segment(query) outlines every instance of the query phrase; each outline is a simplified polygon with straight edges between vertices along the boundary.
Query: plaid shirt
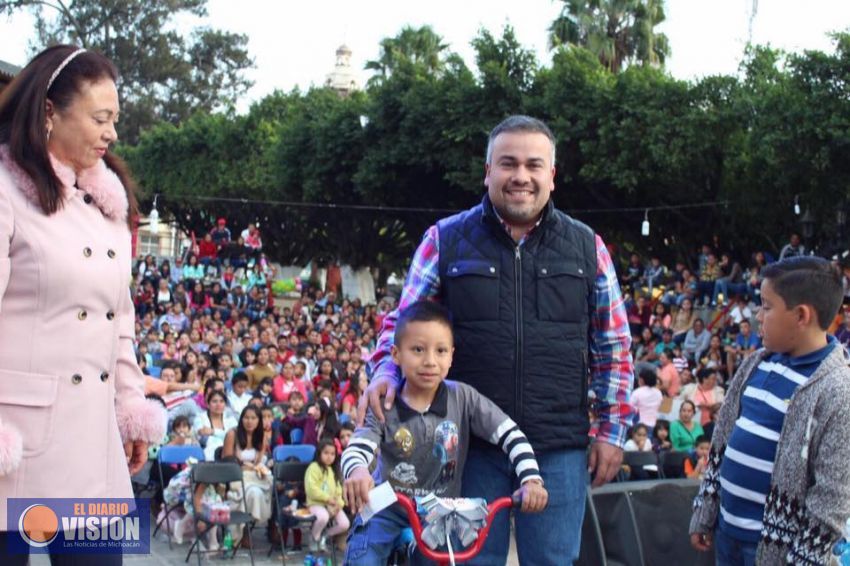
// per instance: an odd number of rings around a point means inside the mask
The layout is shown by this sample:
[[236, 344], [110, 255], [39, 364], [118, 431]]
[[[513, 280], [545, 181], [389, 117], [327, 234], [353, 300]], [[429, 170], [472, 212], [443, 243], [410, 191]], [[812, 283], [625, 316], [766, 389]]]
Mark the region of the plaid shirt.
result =
[[[598, 422], [597, 439], [622, 448], [626, 442], [628, 429], [635, 421], [636, 413], [629, 401], [633, 385], [634, 369], [630, 352], [631, 338], [624, 303], [612, 260], [602, 239], [596, 234], [597, 273], [594, 287], [596, 308], [590, 317], [589, 345], [591, 378], [590, 393]], [[399, 310], [419, 300], [426, 299], [436, 300], [440, 289], [438, 229], [435, 224], [427, 230], [413, 258], [397, 309], [385, 317], [376, 349], [371, 359], [374, 371], [373, 376], [396, 376], [397, 368], [390, 355]], [[524, 243], [528, 233], [519, 242]]]

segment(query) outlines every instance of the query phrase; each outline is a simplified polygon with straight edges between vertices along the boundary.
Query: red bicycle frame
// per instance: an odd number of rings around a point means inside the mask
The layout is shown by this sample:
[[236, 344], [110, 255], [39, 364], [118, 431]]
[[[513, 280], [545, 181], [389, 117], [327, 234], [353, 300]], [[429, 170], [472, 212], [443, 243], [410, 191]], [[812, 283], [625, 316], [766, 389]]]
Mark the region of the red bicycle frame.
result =
[[[430, 560], [437, 562], [439, 566], [449, 566], [450, 558], [448, 552], [436, 552], [423, 543], [421, 537], [423, 528], [417, 510], [416, 503], [404, 494], [396, 492], [396, 495], [399, 503], [405, 511], [417, 543], [417, 550]], [[480, 552], [486, 540], [493, 518], [501, 511], [521, 504], [521, 500], [508, 497], [502, 497], [488, 504], [487, 522], [478, 532], [478, 537], [473, 544], [459, 552], [454, 553], [454, 560], [458, 563], [470, 560]]]

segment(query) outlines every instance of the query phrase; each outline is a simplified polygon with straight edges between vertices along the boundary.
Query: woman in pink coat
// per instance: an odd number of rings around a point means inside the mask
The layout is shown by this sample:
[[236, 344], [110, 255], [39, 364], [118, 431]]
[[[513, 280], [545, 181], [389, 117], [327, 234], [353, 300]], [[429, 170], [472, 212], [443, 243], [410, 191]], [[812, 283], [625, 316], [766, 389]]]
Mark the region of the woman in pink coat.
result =
[[[118, 118], [117, 73], [111, 62], [98, 53], [57, 45], [36, 56], [0, 97], [0, 531], [17, 530], [16, 524], [7, 524], [7, 498], [132, 498], [130, 474], [140, 470], [146, 459], [148, 444], [164, 437], [165, 414], [161, 407], [144, 398], [144, 378], [136, 362], [133, 346], [135, 316], [129, 288], [131, 277], [131, 240], [129, 226], [137, 211], [132, 184], [120, 160], [107, 150], [116, 139], [114, 124]], [[87, 564], [121, 563], [121, 556], [94, 555]], [[26, 563], [26, 555], [2, 557], [2, 564]]]

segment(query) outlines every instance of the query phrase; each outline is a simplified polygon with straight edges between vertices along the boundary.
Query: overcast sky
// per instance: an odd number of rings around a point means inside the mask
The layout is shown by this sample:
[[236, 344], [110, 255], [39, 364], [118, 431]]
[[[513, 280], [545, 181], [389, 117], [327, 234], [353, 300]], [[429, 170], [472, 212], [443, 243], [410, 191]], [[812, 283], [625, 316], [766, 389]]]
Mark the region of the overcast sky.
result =
[[[556, 0], [432, 0], [428, 2], [401, 0], [316, 0], [309, 2], [274, 0], [209, 0], [207, 25], [249, 35], [249, 53], [255, 58], [256, 67], [247, 74], [256, 83], [239, 107], [244, 110], [249, 103], [277, 89], [289, 90], [297, 85], [303, 88], [322, 83], [334, 64], [336, 47], [345, 42], [353, 51], [353, 63], [364, 82], [368, 75], [363, 69], [365, 62], [376, 57], [380, 39], [396, 34], [402, 26], [430, 24], [472, 67], [474, 62], [470, 41], [482, 26], [498, 34], [507, 22], [513, 26], [521, 43], [536, 52], [540, 63], [549, 64], [550, 56], [547, 48], [546, 29], [560, 10], [561, 2]], [[749, 22], [754, 0], [667, 0], [667, 20], [660, 29], [669, 36], [672, 52], [667, 68], [674, 77], [689, 79], [715, 74], [732, 74], [737, 71], [749, 33]], [[827, 33], [850, 29], [850, 0], [755, 0], [758, 6], [752, 29], [754, 42], [794, 51], [808, 49], [833, 50]], [[10, 19], [0, 16], [0, 59], [19, 65], [26, 63], [28, 42], [34, 35], [32, 19], [25, 14]], [[187, 28], [197, 22], [185, 18], [176, 24]]]

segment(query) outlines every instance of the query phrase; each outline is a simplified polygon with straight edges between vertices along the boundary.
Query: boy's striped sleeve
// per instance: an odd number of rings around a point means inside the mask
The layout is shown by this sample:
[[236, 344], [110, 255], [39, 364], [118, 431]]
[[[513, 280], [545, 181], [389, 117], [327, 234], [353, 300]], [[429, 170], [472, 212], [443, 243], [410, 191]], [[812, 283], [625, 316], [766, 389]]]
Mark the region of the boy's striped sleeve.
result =
[[341, 470], [343, 474], [343, 478], [347, 479], [356, 468], [370, 466], [375, 457], [382, 438], [382, 426], [375, 418], [370, 409], [367, 413], [363, 428], [358, 426], [348, 445], [343, 452], [341, 460]]
[[470, 416], [471, 433], [501, 448], [509, 458], [511, 466], [519, 479], [521, 484], [533, 479], [542, 481], [537, 461], [532, 447], [527, 438], [515, 422], [506, 415], [496, 404], [472, 387], [462, 383], [454, 382], [453, 386], [459, 388], [459, 397], [463, 399], [465, 414]]
[[505, 420], [502, 422], [490, 438], [491, 443], [498, 445], [508, 456], [512, 467], [520, 481], [520, 484], [532, 479], [542, 480], [537, 462], [532, 448], [526, 437], [513, 420], [506, 416]]

